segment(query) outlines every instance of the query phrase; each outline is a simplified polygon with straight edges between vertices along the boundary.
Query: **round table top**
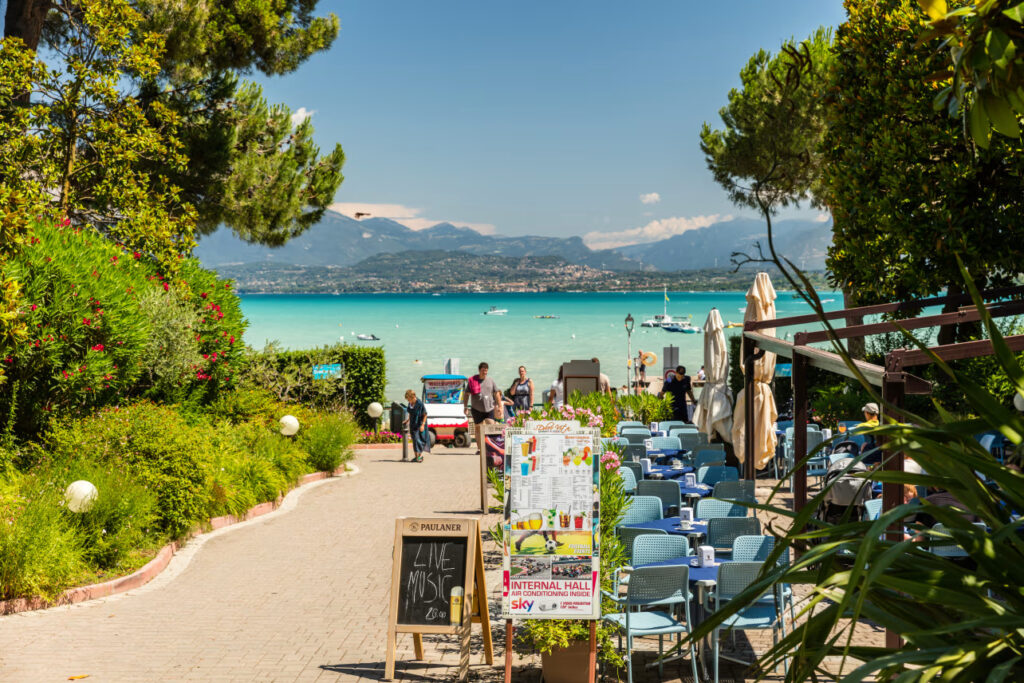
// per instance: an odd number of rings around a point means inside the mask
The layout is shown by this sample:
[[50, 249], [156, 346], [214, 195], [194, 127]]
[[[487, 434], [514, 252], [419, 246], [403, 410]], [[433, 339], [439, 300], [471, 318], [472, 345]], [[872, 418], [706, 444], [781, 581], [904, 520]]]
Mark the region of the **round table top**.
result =
[[622, 525], [631, 528], [640, 528], [645, 529], [660, 530], [672, 535], [706, 535], [707, 529], [707, 525], [706, 521], [697, 520], [692, 523], [690, 528], [685, 530], [680, 527], [680, 517], [671, 517], [642, 523]]
[[689, 565], [689, 583], [695, 583], [700, 581], [713, 583], [717, 583], [717, 574], [719, 565], [731, 561], [725, 558], [719, 559], [717, 557], [714, 565], [705, 567], [697, 567], [697, 558], [693, 556], [685, 556], [637, 566], [636, 568], [664, 566], [673, 566], [683, 564]]

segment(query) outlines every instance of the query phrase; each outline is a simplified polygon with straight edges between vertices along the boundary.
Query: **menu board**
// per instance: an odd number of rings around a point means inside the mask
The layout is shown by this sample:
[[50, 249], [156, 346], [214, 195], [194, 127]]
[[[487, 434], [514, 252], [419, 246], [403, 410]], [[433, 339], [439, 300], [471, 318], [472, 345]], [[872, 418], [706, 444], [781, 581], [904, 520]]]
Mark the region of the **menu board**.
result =
[[601, 444], [598, 430], [581, 427], [577, 422], [529, 422], [527, 427], [506, 429], [505, 468], [503, 618], [547, 618], [600, 619], [599, 546], [599, 483]]

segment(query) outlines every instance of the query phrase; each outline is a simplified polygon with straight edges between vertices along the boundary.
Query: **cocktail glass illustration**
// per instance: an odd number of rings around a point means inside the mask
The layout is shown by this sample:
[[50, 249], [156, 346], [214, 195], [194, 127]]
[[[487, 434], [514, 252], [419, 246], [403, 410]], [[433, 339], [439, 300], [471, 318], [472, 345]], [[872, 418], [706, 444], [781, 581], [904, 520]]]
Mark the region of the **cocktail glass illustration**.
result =
[[576, 514], [574, 517], [574, 528], [580, 531], [583, 527], [584, 515], [580, 514]]
[[541, 529], [543, 525], [543, 516], [539, 513], [532, 513], [528, 519], [528, 525], [530, 530], [536, 531]]
[[520, 463], [521, 467], [521, 475], [524, 477], [528, 475], [530, 471], [531, 463], [527, 461]]
[[568, 529], [570, 525], [570, 515], [568, 512], [561, 511], [560, 510], [558, 514], [559, 518], [559, 527], [562, 529]]
[[573, 453], [573, 457], [572, 461], [575, 466], [579, 466], [582, 461], [582, 457], [578, 450], [574, 449]]
[[531, 450], [530, 446], [532, 445], [528, 442], [523, 442], [521, 445], [521, 453], [524, 458], [530, 455]]

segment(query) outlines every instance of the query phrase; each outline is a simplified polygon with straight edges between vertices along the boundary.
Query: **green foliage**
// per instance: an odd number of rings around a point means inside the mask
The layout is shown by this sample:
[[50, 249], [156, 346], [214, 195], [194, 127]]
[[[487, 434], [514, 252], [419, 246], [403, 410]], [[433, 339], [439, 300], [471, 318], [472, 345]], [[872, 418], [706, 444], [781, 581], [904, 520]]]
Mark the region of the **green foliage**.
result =
[[157, 159], [169, 168], [180, 169], [188, 165], [177, 136], [178, 118], [160, 103], [142, 103], [137, 89], [130, 88], [130, 76], [143, 80], [156, 75], [164, 39], [138, 30], [142, 17], [126, 0], [82, 0], [75, 2], [54, 2], [50, 11], [64, 20], [54, 32], [61, 44], [52, 68], [41, 60], [32, 60], [32, 53], [18, 38], [6, 38], [0, 48], [0, 62], [13, 62], [17, 68], [9, 72], [0, 67], [0, 91], [28, 92], [32, 101], [23, 121], [33, 138], [19, 154], [0, 158], [0, 177], [36, 193], [45, 187], [54, 212], [79, 224], [90, 224], [111, 240], [156, 258], [168, 271], [176, 268], [178, 258], [193, 246], [194, 208], [180, 201], [179, 190], [165, 175], [147, 172], [146, 161]]
[[642, 394], [625, 396], [618, 399], [619, 406], [622, 413], [622, 418], [636, 420], [646, 424], [668, 420], [672, 418], [672, 410], [671, 397], [667, 395], [663, 398], [659, 398], [653, 394], [643, 393]]
[[[382, 348], [337, 344], [312, 350], [290, 351], [279, 350], [273, 343], [260, 352], [250, 353], [245, 375], [252, 384], [270, 391], [282, 402], [296, 402], [327, 410], [337, 410], [344, 406], [348, 407], [361, 425], [368, 429], [373, 429], [373, 420], [366, 415], [366, 407], [373, 401], [385, 403], [384, 392], [386, 381], [384, 352]], [[343, 377], [320, 380], [312, 380], [312, 365], [341, 363]]]
[[974, 143], [988, 149], [993, 130], [1005, 136], [1020, 138], [1019, 117], [1024, 114], [1024, 5], [1018, 0], [989, 0], [985, 2], [954, 3], [955, 9], [949, 12], [945, 0], [917, 0], [931, 21], [931, 29], [925, 36], [942, 36], [949, 55], [933, 78], [946, 85], [935, 97], [934, 107], [965, 117]]
[[[607, 463], [594, 462], [596, 467], [605, 466], [600, 479], [600, 521], [599, 538], [602, 590], [615, 593], [619, 588], [613, 584], [613, 576], [616, 570], [625, 564], [626, 554], [614, 531], [626, 506], [627, 497], [623, 490], [621, 478], [618, 474], [618, 463], [617, 458]], [[550, 653], [555, 649], [562, 648], [589, 638], [589, 622], [573, 620], [528, 620], [519, 625], [516, 631], [515, 651], [525, 654]], [[616, 646], [616, 628], [605, 622], [599, 622], [598, 629], [598, 660], [617, 667], [623, 666], [623, 659]], [[619, 610], [611, 600], [602, 597], [602, 614]]]
[[53, 469], [45, 469], [35, 474], [36, 479], [54, 482], [59, 490], [76, 480], [85, 480], [97, 487], [98, 495], [91, 509], [83, 513], [66, 512], [67, 524], [75, 533], [81, 548], [83, 560], [90, 565], [105, 570], [115, 569], [128, 570], [135, 569], [127, 563], [132, 552], [154, 542], [156, 537], [157, 499], [153, 492], [133, 480], [129, 474], [109, 462], [106, 466], [95, 465], [86, 458], [58, 463]]
[[[928, 40], [925, 14], [910, 0], [881, 0], [869, 3], [847, 3], [848, 19], [838, 30], [835, 45], [836, 56], [828, 100], [828, 130], [823, 144], [825, 199], [834, 216], [834, 242], [827, 261], [834, 283], [855, 290], [860, 304], [910, 299], [947, 290], [951, 295], [963, 291], [957, 263], [958, 254], [981, 287], [1007, 284], [1021, 269], [1015, 250], [1006, 247], [1024, 240], [1024, 195], [1019, 190], [1024, 161], [1021, 142], [1004, 137], [995, 138], [988, 150], [979, 150], [964, 141], [962, 125], [931, 106], [942, 86], [928, 79], [944, 65], [937, 40]], [[955, 341], [947, 332], [941, 343]]]
[[328, 415], [320, 418], [300, 431], [299, 442], [308, 455], [307, 460], [312, 467], [319, 471], [332, 472], [351, 457], [351, 446], [357, 442], [359, 437], [359, 427], [350, 413], [343, 412], [339, 415]]
[[154, 290], [147, 292], [138, 298], [139, 313], [149, 322], [149, 332], [139, 360], [145, 380], [149, 385], [149, 392], [156, 396], [174, 396], [182, 385], [188, 381], [203, 361], [196, 340], [199, 317], [195, 311], [181, 300], [175, 292]]
[[35, 595], [51, 598], [64, 588], [82, 567], [82, 548], [74, 530], [65, 523], [61, 502], [64, 493], [51, 482], [42, 482], [32, 479], [19, 488], [7, 489], [0, 488], [0, 600]]
[[205, 521], [207, 480], [212, 455], [209, 435], [203, 429], [189, 425], [176, 410], [144, 402], [122, 407], [106, 408], [83, 420], [56, 425], [47, 439], [57, 460], [70, 460], [82, 453], [91, 453], [99, 464], [125, 467], [136, 481], [155, 492], [159, 503], [159, 527], [172, 538], [181, 537], [200, 521]]
[[[581, 409], [588, 410], [595, 415], [600, 416], [601, 420], [600, 428], [602, 437], [611, 437], [616, 436], [616, 427], [621, 418], [617, 400], [603, 392], [593, 392], [583, 395], [578, 392], [572, 392], [567, 403], [575, 409]], [[589, 418], [584, 426], [589, 426]]]

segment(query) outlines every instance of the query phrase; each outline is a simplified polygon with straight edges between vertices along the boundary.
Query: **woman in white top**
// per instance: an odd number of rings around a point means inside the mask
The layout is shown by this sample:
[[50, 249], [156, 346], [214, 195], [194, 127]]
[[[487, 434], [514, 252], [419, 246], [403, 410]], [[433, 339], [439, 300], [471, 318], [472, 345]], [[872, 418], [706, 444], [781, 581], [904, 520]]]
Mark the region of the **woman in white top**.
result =
[[560, 366], [557, 380], [552, 383], [548, 393], [549, 401], [554, 408], [560, 409], [564, 403], [563, 369]]

